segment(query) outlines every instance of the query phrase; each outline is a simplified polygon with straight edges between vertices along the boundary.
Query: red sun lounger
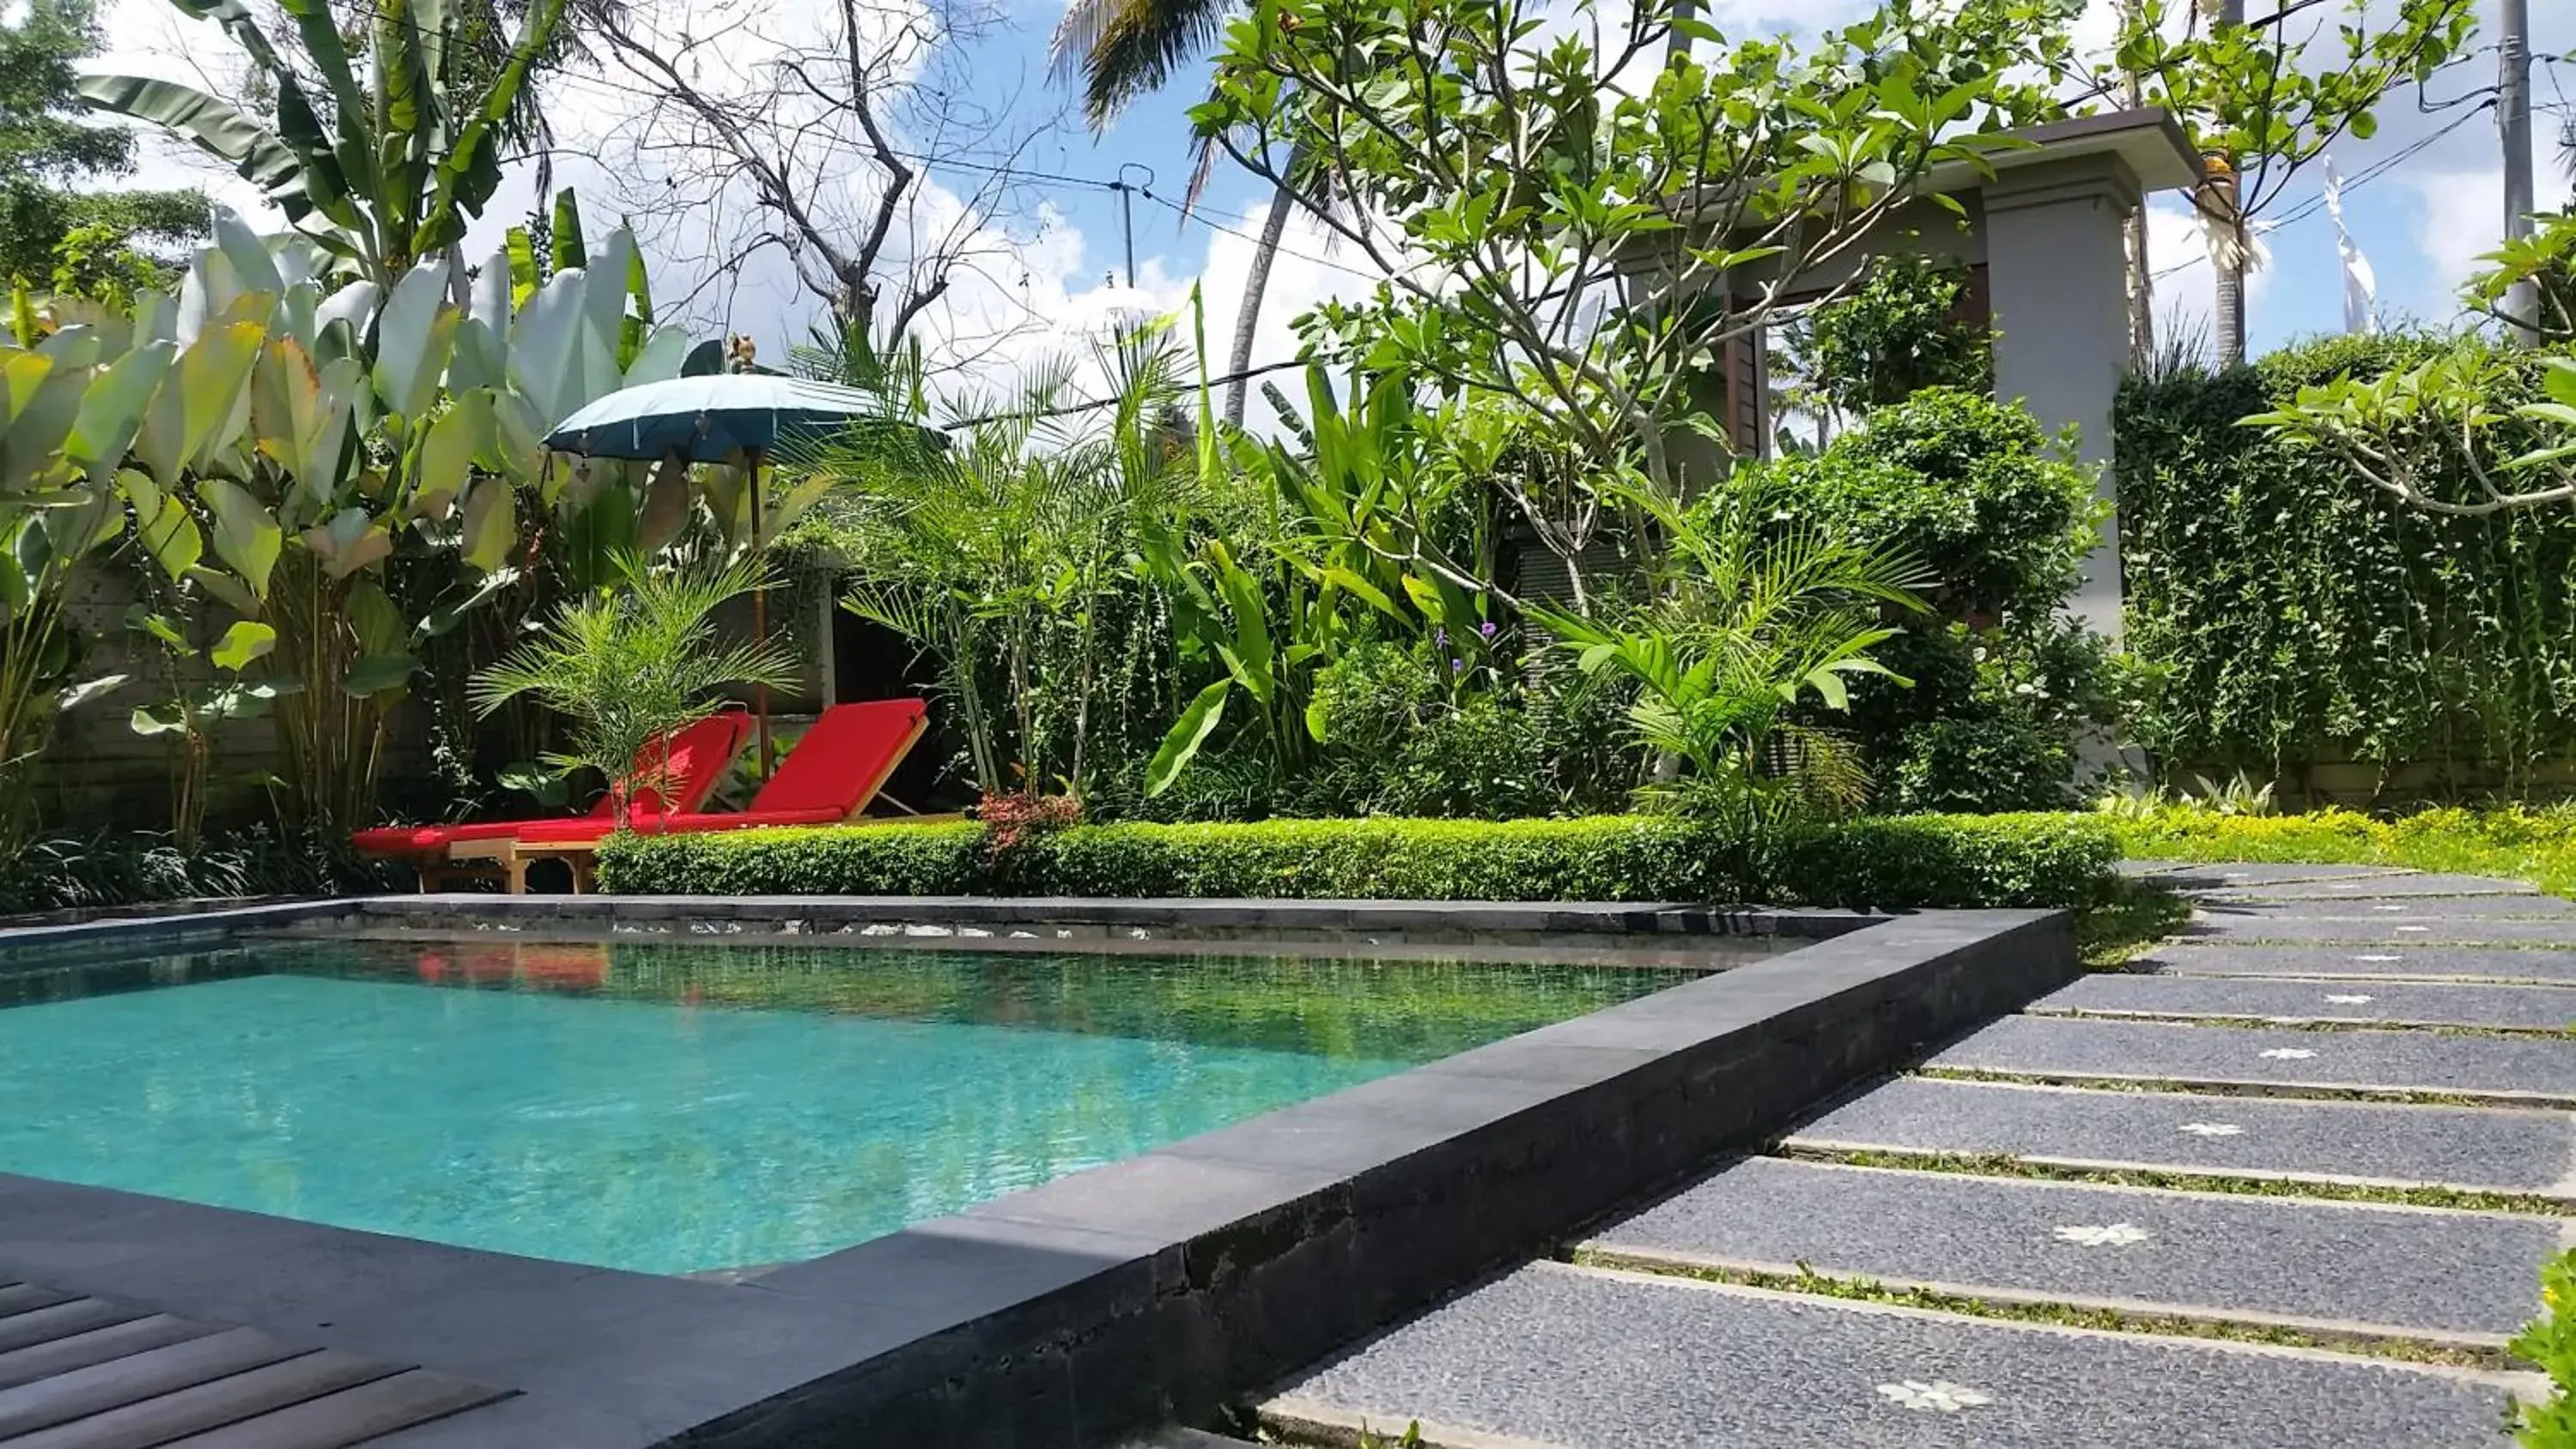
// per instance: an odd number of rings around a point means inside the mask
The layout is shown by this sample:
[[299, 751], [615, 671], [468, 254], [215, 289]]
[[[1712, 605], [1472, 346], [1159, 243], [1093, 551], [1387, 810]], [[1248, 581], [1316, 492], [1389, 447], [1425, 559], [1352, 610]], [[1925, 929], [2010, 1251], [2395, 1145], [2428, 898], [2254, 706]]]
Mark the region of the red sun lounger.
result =
[[[724, 813], [680, 813], [637, 818], [630, 827], [639, 833], [696, 833], [766, 826], [831, 825], [859, 819], [927, 728], [927, 702], [914, 698], [835, 705], [827, 709], [798, 741], [745, 811]], [[508, 865], [513, 890], [523, 890], [527, 864], [536, 858], [564, 859], [573, 871], [575, 891], [586, 890], [591, 852], [615, 827], [610, 820], [593, 818], [528, 825], [516, 833]], [[907, 821], [924, 821], [934, 817], [907, 815]]]
[[[662, 741], [656, 740], [635, 756], [623, 785], [632, 793], [630, 816], [638, 820], [660, 816], [665, 796], [682, 812], [695, 812], [705, 803], [752, 731], [751, 715], [737, 708], [730, 708], [681, 730], [671, 741], [666, 764]], [[524, 829], [540, 824], [586, 824], [596, 820], [605, 831], [613, 822], [611, 797], [605, 794], [587, 816], [476, 822], [419, 826], [385, 826], [354, 832], [351, 842], [362, 855], [412, 864], [419, 873], [422, 890], [430, 890], [444, 876], [493, 873], [493, 856], [478, 862], [457, 862], [450, 857], [453, 845], [506, 841]]]

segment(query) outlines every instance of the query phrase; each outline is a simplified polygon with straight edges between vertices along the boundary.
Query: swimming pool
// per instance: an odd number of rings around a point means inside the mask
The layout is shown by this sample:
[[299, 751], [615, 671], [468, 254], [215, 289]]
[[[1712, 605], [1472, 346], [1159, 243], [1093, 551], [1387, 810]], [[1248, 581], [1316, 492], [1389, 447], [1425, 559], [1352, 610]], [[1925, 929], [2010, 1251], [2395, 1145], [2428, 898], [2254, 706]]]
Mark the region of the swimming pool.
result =
[[1059, 1176], [1682, 982], [1689, 974], [1652, 967], [1225, 955], [996, 954], [908, 949], [474, 940], [458, 942], [259, 942], [232, 951], [0, 976], [0, 1170], [473, 1247], [658, 1274], [700, 1272], [808, 1258]]

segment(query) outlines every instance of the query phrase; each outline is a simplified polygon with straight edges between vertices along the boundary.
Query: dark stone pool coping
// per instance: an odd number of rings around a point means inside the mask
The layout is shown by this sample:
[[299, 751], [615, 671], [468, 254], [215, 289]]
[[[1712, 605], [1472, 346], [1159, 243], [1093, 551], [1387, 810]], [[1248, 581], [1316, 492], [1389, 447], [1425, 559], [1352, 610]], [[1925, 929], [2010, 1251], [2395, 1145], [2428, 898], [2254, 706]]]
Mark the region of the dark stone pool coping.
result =
[[[1245, 926], [1400, 918], [1457, 929], [1685, 933], [1783, 929], [1817, 943], [1250, 1120], [735, 1284], [587, 1269], [27, 1178], [0, 1177], [0, 1271], [520, 1389], [518, 1398], [384, 1442], [405, 1445], [1096, 1444], [1150, 1423], [1199, 1417], [1703, 1164], [1713, 1154], [1761, 1140], [1827, 1093], [2072, 978], [2077, 962], [2063, 913], [1989, 910], [1881, 918], [1629, 906], [1363, 906], [1336, 902], [978, 902], [1060, 921], [1083, 911], [1134, 923], [1158, 911], [1233, 912]], [[61, 927], [42, 951], [193, 949], [237, 932], [421, 905], [412, 897], [211, 912], [169, 937], [170, 920]], [[721, 919], [744, 902], [624, 900], [609, 910]], [[477, 910], [535, 922], [545, 910], [468, 897]], [[911, 902], [928, 917], [971, 909], [960, 902]]]

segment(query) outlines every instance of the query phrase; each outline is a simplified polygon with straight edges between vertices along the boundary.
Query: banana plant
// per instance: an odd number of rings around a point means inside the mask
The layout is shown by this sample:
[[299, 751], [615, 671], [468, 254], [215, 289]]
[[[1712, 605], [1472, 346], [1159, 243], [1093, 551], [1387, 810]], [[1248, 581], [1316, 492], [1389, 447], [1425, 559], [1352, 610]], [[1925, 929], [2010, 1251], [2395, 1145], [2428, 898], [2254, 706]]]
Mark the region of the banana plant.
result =
[[[132, 550], [187, 616], [256, 630], [274, 688], [209, 697], [208, 708], [270, 708], [279, 732], [291, 805], [336, 826], [370, 812], [390, 714], [414, 678], [422, 646], [536, 573], [540, 551], [589, 536], [600, 553], [645, 534], [646, 490], [622, 472], [552, 464], [541, 441], [561, 415], [618, 386], [677, 374], [689, 340], [673, 329], [632, 329], [636, 268], [633, 238], [618, 231], [597, 250], [597, 266], [560, 268], [518, 308], [506, 254], [488, 260], [462, 306], [451, 300], [447, 268], [423, 261], [386, 286], [364, 279], [334, 284], [332, 253], [302, 237], [264, 238], [219, 210], [214, 244], [192, 259], [176, 299], [146, 293], [121, 317], [65, 305], [60, 330], [9, 372], [12, 426], [0, 438], [0, 465], [34, 482], [75, 477], [91, 485], [90, 534], [57, 509], [49, 531], [91, 548], [127, 520]], [[87, 412], [57, 365], [63, 358], [94, 376], [100, 406]], [[183, 718], [171, 731], [196, 739]]]
[[497, 64], [468, 25], [468, 13], [438, 0], [388, 0], [373, 8], [363, 78], [328, 0], [280, 0], [292, 30], [285, 48], [271, 38], [245, 0], [169, 0], [183, 15], [220, 24], [274, 100], [273, 118], [259, 118], [201, 90], [178, 83], [128, 75], [84, 76], [78, 89], [89, 105], [161, 128], [213, 155], [260, 188], [297, 229], [364, 278], [389, 290], [419, 263], [453, 249], [501, 181], [500, 145], [518, 133], [530, 102], [531, 70], [559, 44], [567, 0], [537, 0], [526, 8], [518, 34]]
[[30, 795], [19, 780], [59, 714], [114, 689], [123, 676], [78, 679], [82, 640], [65, 622], [63, 593], [73, 567], [115, 538], [123, 525], [113, 490], [114, 469], [142, 425], [147, 404], [172, 362], [173, 349], [156, 341], [132, 349], [130, 333], [70, 324], [39, 337], [32, 306], [22, 290], [13, 301], [15, 345], [0, 345], [0, 846], [15, 847]]

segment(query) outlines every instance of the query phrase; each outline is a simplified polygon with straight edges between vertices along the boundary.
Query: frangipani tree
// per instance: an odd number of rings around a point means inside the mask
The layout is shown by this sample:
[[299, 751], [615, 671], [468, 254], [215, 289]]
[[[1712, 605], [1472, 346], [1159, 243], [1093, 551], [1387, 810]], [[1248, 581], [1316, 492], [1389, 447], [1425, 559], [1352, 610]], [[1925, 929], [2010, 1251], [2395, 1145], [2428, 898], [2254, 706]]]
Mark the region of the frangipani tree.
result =
[[[1690, 392], [1732, 342], [1753, 334], [1806, 277], [1845, 261], [1936, 165], [1984, 166], [1993, 151], [1980, 137], [2050, 113], [2046, 81], [2069, 63], [2070, 0], [1898, 1], [1800, 51], [1781, 41], [1728, 42], [1680, 0], [1562, 8], [1527, 0], [1423, 0], [1394, 8], [1339, 0], [1260, 0], [1230, 27], [1212, 98], [1192, 112], [1199, 134], [1276, 183], [1282, 155], [1316, 156], [1347, 205], [1307, 207], [1314, 221], [1389, 275], [1367, 303], [1324, 305], [1306, 320], [1309, 342], [1455, 397], [1489, 395], [1517, 405], [1586, 478], [1626, 477], [1666, 500], [1681, 494], [1679, 442], [1697, 409]], [[1532, 520], [1573, 569], [1587, 540]], [[1568, 507], [1592, 511], [1600, 500], [1589, 488]]]
[[[2297, 446], [2321, 449], [2341, 461], [2358, 479], [2428, 511], [2469, 517], [2576, 502], [2576, 348], [2576, 213], [2547, 219], [2534, 238], [2512, 241], [2486, 258], [2490, 266], [2463, 285], [2463, 301], [2473, 310], [2497, 317], [2515, 283], [2529, 283], [2540, 307], [2534, 322], [2542, 345], [2537, 358], [2519, 350], [2502, 352], [2472, 337], [2413, 367], [2369, 377], [2344, 377], [2301, 389], [2287, 405], [2242, 420]], [[2540, 396], [2531, 399], [2523, 366], [2537, 363]]]

